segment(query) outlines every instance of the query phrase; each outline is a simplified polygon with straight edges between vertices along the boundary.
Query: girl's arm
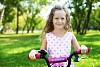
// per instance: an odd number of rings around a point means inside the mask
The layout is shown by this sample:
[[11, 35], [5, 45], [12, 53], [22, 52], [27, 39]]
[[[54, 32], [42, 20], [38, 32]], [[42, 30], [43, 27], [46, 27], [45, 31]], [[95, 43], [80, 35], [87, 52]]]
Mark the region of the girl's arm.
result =
[[76, 38], [74, 34], [72, 35], [72, 39], [71, 43], [75, 50], [79, 50], [80, 48], [80, 47]]
[[46, 36], [45, 35], [42, 41], [42, 44], [40, 50], [44, 50], [42, 49], [46, 50], [47, 44]]
[[81, 50], [81, 53], [86, 53], [87, 51], [87, 47], [85, 45], [81, 45], [81, 47], [80, 47], [76, 38], [74, 34], [72, 36], [72, 41], [71, 42], [75, 50]]

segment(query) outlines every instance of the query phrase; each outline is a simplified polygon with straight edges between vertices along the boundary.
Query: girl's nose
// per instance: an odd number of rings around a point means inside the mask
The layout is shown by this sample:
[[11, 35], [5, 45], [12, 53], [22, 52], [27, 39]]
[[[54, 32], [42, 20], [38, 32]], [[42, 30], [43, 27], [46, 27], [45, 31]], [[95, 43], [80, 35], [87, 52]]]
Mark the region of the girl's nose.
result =
[[60, 18], [58, 22], [60, 23], [58, 24], [62, 24], [62, 22]]

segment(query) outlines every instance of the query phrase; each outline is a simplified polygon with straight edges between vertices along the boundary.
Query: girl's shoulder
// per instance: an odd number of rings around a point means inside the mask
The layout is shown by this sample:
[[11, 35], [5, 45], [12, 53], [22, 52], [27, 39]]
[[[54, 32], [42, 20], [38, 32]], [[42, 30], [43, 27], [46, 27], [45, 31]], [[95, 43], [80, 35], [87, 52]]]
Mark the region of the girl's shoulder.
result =
[[74, 34], [71, 32], [66, 31], [68, 32], [65, 33], [72, 35]]
[[45, 36], [49, 36], [53, 33], [50, 32], [45, 34], [47, 35]]
[[73, 35], [73, 32], [66, 32], [66, 35], [72, 37], [73, 37], [74, 33]]
[[46, 33], [46, 35], [51, 34], [51, 32], [47, 32], [49, 33]]

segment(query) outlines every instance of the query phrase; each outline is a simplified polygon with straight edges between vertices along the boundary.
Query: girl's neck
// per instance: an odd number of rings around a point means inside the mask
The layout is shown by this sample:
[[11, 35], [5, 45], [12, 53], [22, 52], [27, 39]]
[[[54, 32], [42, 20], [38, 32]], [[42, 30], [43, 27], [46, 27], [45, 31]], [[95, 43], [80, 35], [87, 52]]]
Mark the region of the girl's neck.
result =
[[61, 33], [66, 31], [63, 29], [61, 29], [57, 30], [59, 29], [55, 29], [51, 32]]
[[59, 37], [61, 37], [65, 35], [66, 31], [67, 30], [62, 29], [64, 30], [60, 29], [62, 30], [58, 29], [60, 30], [54, 29], [52, 32], [53, 34]]

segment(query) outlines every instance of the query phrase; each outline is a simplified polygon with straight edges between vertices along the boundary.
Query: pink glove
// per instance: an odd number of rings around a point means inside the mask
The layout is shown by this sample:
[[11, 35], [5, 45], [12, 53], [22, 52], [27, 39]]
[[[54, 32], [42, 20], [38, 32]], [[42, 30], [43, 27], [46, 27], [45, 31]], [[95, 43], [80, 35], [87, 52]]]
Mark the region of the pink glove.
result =
[[36, 59], [35, 55], [39, 53], [37, 52], [40, 50], [31, 50], [29, 54], [28, 55], [28, 59], [36, 60], [34, 59]]

